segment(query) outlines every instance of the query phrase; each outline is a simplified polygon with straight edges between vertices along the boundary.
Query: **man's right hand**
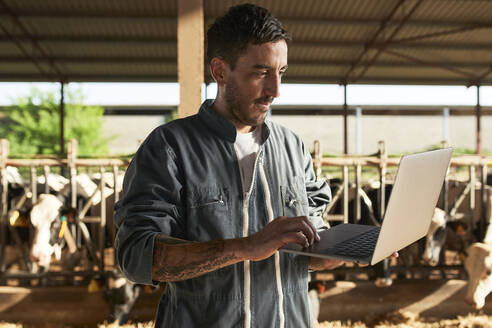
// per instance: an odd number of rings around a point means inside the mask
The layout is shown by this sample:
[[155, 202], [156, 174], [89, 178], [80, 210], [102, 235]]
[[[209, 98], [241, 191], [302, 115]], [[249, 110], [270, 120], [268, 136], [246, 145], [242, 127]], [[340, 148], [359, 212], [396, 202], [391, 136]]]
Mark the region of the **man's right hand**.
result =
[[291, 217], [280, 216], [269, 223], [260, 231], [252, 235], [245, 238], [246, 246], [245, 253], [245, 257], [251, 260], [256, 261], [262, 260], [271, 256], [281, 247], [290, 243], [297, 243], [303, 247], [307, 247], [320, 239], [315, 227], [307, 216]]

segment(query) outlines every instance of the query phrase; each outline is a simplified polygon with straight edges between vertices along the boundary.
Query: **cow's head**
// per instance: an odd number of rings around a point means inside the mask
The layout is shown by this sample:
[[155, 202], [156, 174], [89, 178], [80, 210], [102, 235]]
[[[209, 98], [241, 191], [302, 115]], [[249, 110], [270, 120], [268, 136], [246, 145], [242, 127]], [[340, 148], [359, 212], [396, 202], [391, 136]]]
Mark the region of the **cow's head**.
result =
[[476, 309], [481, 309], [484, 305], [486, 296], [492, 291], [492, 246], [481, 243], [473, 243], [467, 250], [467, 257], [464, 264], [466, 270], [468, 274], [468, 286], [465, 301], [470, 304]]
[[31, 248], [30, 255], [35, 265], [32, 267], [41, 267], [45, 269], [49, 268], [51, 257], [57, 248], [55, 236], [59, 231], [59, 227], [57, 228], [61, 208], [63, 204], [56, 196], [49, 194], [41, 194], [32, 209], [30, 215], [31, 223], [34, 228], [34, 237], [33, 244]]
[[436, 207], [435, 209], [429, 229], [426, 236], [426, 243], [425, 250], [423, 256], [423, 260], [430, 265], [434, 266], [438, 264], [439, 260], [439, 256], [446, 239], [446, 212]]

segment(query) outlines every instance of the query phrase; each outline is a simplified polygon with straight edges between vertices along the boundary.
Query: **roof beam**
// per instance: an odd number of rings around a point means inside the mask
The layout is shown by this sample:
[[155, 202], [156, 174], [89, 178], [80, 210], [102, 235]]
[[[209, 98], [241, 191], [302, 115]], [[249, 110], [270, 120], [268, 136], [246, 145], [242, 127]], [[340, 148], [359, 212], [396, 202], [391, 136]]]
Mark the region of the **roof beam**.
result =
[[[177, 38], [166, 38], [155, 36], [134, 36], [130, 37], [114, 36], [66, 35], [53, 36], [45, 35], [36, 35], [36, 40], [39, 42], [64, 43], [123, 43], [152, 44], [166, 46], [176, 46]], [[416, 43], [409, 41], [407, 44], [396, 39], [389, 43], [376, 42], [371, 45], [370, 48], [390, 47], [394, 49], [406, 49], [410, 48], [417, 49], [435, 49], [458, 50], [481, 50], [492, 51], [492, 45], [484, 43], [470, 42], [463, 43], [435, 42]], [[360, 48], [365, 46], [364, 41], [340, 40], [301, 40], [297, 39], [289, 48], [304, 47], [356, 48]], [[30, 37], [18, 35], [13, 35], [15, 39], [21, 42], [31, 42]], [[0, 43], [9, 43], [13, 41], [10, 37], [0, 35]]]
[[367, 52], [373, 43], [375, 43], [378, 37], [387, 26], [388, 23], [393, 17], [397, 11], [406, 0], [400, 0], [394, 7], [388, 15], [381, 21], [378, 29], [367, 42], [364, 43], [364, 49], [359, 55], [353, 62], [350, 67], [345, 73], [342, 79], [341, 84], [346, 84], [350, 75], [359, 64], [364, 56]]
[[[83, 74], [75, 73], [66, 75], [66, 82], [177, 82], [177, 75], [149, 74], [129, 74], [121, 73], [116, 75], [100, 74]], [[358, 81], [358, 84], [396, 84], [394, 83], [413, 85], [467, 85], [468, 80], [461, 78], [429, 78], [425, 77], [407, 78], [381, 77], [365, 77]], [[320, 76], [316, 77], [290, 74], [283, 79], [283, 83], [326, 83], [335, 84], [340, 81], [341, 76]], [[19, 82], [33, 82], [37, 81], [50, 82], [57, 76], [48, 79], [45, 75], [39, 74], [22, 73], [10, 74], [0, 73], [0, 81]], [[492, 78], [482, 80], [481, 85], [492, 85]], [[206, 82], [210, 82], [210, 78], [206, 77]]]
[[[127, 74], [123, 73], [115, 74], [86, 74], [72, 73], [74, 74], [67, 73], [65, 77], [65, 82], [177, 82], [177, 75], [149, 74]], [[57, 75], [46, 75], [31, 73], [24, 73], [8, 74], [0, 73], [0, 81], [17, 82], [49, 82], [56, 81]]]
[[372, 66], [379, 56], [384, 49], [384, 45], [385, 43], [386, 45], [390, 44], [393, 39], [398, 33], [408, 20], [413, 14], [423, 1], [424, 0], [418, 0], [414, 5], [410, 11], [405, 15], [403, 19], [398, 25], [392, 32], [390, 36], [384, 41], [383, 46], [377, 49], [376, 53], [371, 60], [369, 64], [364, 66], [364, 68], [359, 74], [352, 82], [357, 82], [357, 80], [364, 76], [368, 69]]
[[[176, 65], [177, 61], [177, 58], [151, 56], [133, 57], [107, 56], [94, 56], [70, 57], [66, 56], [62, 57], [56, 57], [32, 57], [39, 62], [51, 62], [73, 64], [83, 63], [98, 64], [113, 64], [111, 63], [119, 64], [123, 63], [136, 64], [171, 64]], [[31, 59], [25, 57], [13, 56], [0, 56], [0, 62], [9, 63], [20, 63], [31, 62]]]
[[438, 32], [427, 33], [414, 36], [405, 38], [395, 39], [392, 42], [392, 44], [409, 42], [414, 41], [418, 41], [431, 38], [449, 35], [461, 33], [470, 31], [478, 29], [492, 28], [492, 23], [482, 23], [480, 24], [474, 23], [472, 24], [466, 24], [467, 26], [460, 27]]
[[[21, 30], [23, 35], [30, 39], [31, 44], [33, 49], [35, 49], [40, 53], [42, 57], [48, 57], [47, 53], [44, 50], [39, 44], [35, 38], [24, 25], [19, 19], [17, 15], [5, 4], [4, 0], [0, 0], [0, 7], [5, 11], [16, 26]], [[44, 71], [39, 63], [34, 58], [31, 52], [27, 51], [18, 39], [2, 25], [0, 23], [0, 27], [4, 32], [16, 45], [19, 49], [26, 57], [31, 58], [34, 64], [41, 73], [48, 77], [53, 75]], [[57, 76], [57, 81], [63, 81], [62, 73], [58, 67], [56, 66], [54, 62], [49, 62], [49, 66], [53, 72], [54, 71]]]
[[[422, 77], [401, 78], [389, 77], [364, 77], [357, 81], [357, 84], [396, 84], [394, 83], [405, 85], [455, 85], [466, 86], [468, 82], [468, 79], [460, 78], [444, 78]], [[308, 76], [287, 74], [283, 79], [283, 83], [302, 83], [339, 84], [341, 76]], [[482, 85], [492, 85], [492, 79], [482, 81]]]
[[[169, 38], [157, 36], [133, 36], [129, 37], [125, 36], [109, 36], [87, 35], [36, 35], [36, 40], [39, 42], [68, 43], [106, 43], [110, 42], [119, 43], [154, 43], [164, 45], [176, 45], [177, 39], [175, 38]], [[33, 39], [24, 35], [13, 35], [18, 40], [24, 42], [29, 42]], [[0, 42], [10, 42], [11, 40], [4, 36], [0, 35]]]
[[[35, 9], [22, 9], [22, 11], [17, 13], [18, 18], [49, 19], [58, 19], [62, 20], [73, 19], [103, 19], [124, 20], [128, 19], [135, 20], [157, 20], [160, 22], [173, 23], [177, 23], [177, 13], [164, 13], [156, 11], [136, 12], [131, 11], [113, 10], [49, 10], [37, 8]], [[284, 25], [295, 24], [336, 25], [348, 25], [377, 26], [381, 24], [381, 20], [376, 18], [358, 17], [311, 17], [283, 16], [277, 15], [277, 17]], [[438, 26], [443, 27], [461, 27], [465, 26], [476, 25], [476, 21], [439, 20], [415, 19], [406, 23], [413, 26], [430, 27], [434, 27]], [[206, 24], [218, 18], [210, 15], [205, 17]], [[395, 19], [387, 23], [390, 25], [398, 25], [402, 21], [399, 19]], [[7, 15], [0, 11], [0, 17]]]
[[[52, 62], [70, 64], [109, 64], [113, 63], [118, 64], [156, 64], [177, 65], [177, 57], [158, 57], [154, 56], [132, 57], [108, 56], [101, 57], [95, 56], [86, 56], [73, 57], [66, 56], [62, 57], [33, 57], [37, 62]], [[491, 61], [473, 62], [453, 62], [431, 61], [415, 61], [411, 60], [406, 62], [380, 61], [373, 64], [374, 67], [427, 67], [432, 66], [437, 67], [441, 66], [488, 70], [491, 65]], [[349, 66], [352, 62], [348, 60], [303, 60], [291, 59], [288, 66], [293, 67], [301, 65], [304, 66]], [[16, 56], [0, 56], [0, 62], [7, 63], [30, 63], [33, 61], [29, 58]], [[393, 54], [398, 57], [402, 57], [402, 55], [393, 51], [387, 50], [386, 52]], [[365, 65], [370, 62], [364, 60], [360, 65]]]
[[384, 52], [397, 57], [402, 58], [421, 65], [425, 65], [433, 67], [437, 67], [454, 73], [465, 77], [470, 79], [474, 79], [475, 75], [469, 72], [467, 72], [449, 65], [445, 64], [440, 64], [436, 62], [430, 62], [416, 58], [415, 57], [404, 54], [398, 53], [394, 51], [387, 49], [380, 49]]

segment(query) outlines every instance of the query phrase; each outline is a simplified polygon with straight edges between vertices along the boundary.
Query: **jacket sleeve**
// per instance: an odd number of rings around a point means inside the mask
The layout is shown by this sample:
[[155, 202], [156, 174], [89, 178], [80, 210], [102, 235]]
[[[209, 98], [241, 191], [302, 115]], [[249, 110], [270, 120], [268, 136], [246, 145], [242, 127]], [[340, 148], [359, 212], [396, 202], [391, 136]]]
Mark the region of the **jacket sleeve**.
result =
[[152, 132], [139, 149], [126, 171], [123, 187], [123, 197], [115, 206], [115, 223], [118, 229], [115, 242], [115, 248], [119, 264], [126, 277], [133, 282], [143, 284], [155, 284], [152, 280], [152, 265], [154, 238], [160, 233], [183, 239], [185, 230], [180, 193], [182, 192], [182, 182], [176, 162], [176, 156], [166, 141], [162, 128], [158, 128]]
[[323, 219], [323, 213], [326, 207], [331, 201], [332, 197], [331, 190], [328, 183], [323, 179], [317, 180], [314, 171], [312, 158], [310, 154], [307, 150], [303, 143], [303, 148], [305, 180], [305, 185], [307, 194], [309, 211], [309, 218], [318, 230], [322, 230], [330, 227]]

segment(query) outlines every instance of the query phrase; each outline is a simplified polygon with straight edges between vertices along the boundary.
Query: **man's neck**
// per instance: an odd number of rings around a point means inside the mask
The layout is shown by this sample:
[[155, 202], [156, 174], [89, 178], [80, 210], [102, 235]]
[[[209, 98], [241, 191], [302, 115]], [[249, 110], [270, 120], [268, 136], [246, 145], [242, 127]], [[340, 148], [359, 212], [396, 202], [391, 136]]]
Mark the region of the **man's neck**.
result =
[[247, 133], [251, 132], [256, 128], [253, 126], [243, 124], [237, 120], [227, 111], [225, 102], [222, 98], [217, 97], [214, 101], [211, 107], [211, 109], [219, 115], [231, 122], [235, 127], [238, 134], [239, 133]]

